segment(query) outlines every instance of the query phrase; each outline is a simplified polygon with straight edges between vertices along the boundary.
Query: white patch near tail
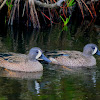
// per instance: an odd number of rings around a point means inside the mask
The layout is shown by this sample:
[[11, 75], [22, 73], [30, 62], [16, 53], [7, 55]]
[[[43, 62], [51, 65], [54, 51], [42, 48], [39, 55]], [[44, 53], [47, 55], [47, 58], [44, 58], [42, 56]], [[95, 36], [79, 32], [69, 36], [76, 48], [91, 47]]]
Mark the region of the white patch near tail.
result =
[[51, 57], [49, 59], [53, 62], [57, 62], [57, 60]]
[[37, 53], [36, 59], [38, 59], [42, 54], [42, 53], [39, 49], [38, 51], [38, 55]]
[[94, 55], [97, 51], [97, 47], [96, 46], [92, 54]]

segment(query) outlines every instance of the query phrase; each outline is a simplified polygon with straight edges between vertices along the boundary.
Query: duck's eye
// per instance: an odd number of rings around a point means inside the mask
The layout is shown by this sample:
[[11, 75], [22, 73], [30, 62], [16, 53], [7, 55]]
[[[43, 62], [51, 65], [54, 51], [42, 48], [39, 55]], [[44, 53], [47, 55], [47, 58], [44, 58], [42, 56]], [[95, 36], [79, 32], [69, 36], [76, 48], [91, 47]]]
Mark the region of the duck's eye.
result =
[[38, 51], [35, 52], [38, 54]]
[[96, 47], [92, 47], [93, 51], [95, 48]]

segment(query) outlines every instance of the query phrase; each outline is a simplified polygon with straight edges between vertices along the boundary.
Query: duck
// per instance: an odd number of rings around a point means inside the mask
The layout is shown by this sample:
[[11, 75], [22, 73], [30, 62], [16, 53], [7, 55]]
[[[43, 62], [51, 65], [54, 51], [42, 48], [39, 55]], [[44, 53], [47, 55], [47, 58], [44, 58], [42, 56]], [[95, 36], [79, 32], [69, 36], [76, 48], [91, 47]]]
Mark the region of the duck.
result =
[[51, 61], [52, 64], [56, 64], [70, 67], [77, 67], [75, 68], [80, 67], [84, 67], [95, 66], [96, 64], [96, 60], [94, 56], [92, 55], [96, 54], [100, 56], [100, 52], [96, 44], [90, 43], [91, 44], [86, 44], [83, 49], [83, 52], [79, 51], [73, 51], [75, 50], [70, 51], [66, 50], [57, 51], [49, 53], [47, 52], [46, 54]]
[[51, 62], [43, 53], [41, 49], [37, 47], [33, 47], [33, 49], [32, 47], [27, 55], [26, 54], [22, 54], [10, 52], [8, 53], [0, 53], [0, 67], [2, 67], [6, 69], [15, 71], [28, 72], [36, 72], [43, 71], [43, 67], [42, 64], [37, 60], [40, 59], [41, 59], [49, 63]]

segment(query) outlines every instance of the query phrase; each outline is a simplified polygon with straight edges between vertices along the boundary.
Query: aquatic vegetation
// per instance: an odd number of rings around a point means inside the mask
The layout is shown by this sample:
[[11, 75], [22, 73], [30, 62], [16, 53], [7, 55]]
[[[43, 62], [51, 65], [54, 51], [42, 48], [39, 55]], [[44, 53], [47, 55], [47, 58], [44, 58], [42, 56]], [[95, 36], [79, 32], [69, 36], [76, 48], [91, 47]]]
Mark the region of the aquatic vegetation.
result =
[[93, 20], [97, 15], [96, 11], [99, 6], [99, 0], [92, 0], [94, 1], [86, 0], [58, 0], [60, 1], [54, 0], [47, 1], [37, 0], [33, 0], [35, 1], [31, 0], [23, 1], [23, 0], [21, 1], [17, 0], [11, 1], [13, 0], [1, 0], [0, 3], [1, 3], [0, 8], [1, 10], [5, 4], [6, 4], [8, 8], [7, 15], [4, 16], [5, 20], [5, 23], [8, 23], [8, 25], [13, 25], [15, 21], [18, 25], [21, 21], [24, 25], [28, 26], [32, 26], [34, 28], [40, 28], [46, 25], [46, 26], [48, 25], [49, 26], [53, 24], [57, 24], [61, 22], [60, 20], [60, 16], [58, 15], [61, 15], [65, 20], [66, 18], [66, 21], [63, 23], [67, 24], [67, 19], [68, 21], [67, 16], [72, 15], [72, 14], [76, 7], [79, 8], [80, 8], [78, 13], [81, 13], [83, 19], [86, 17], [84, 16], [89, 16], [90, 18], [90, 15]]
[[6, 4], [8, 8], [7, 16], [5, 16], [5, 25], [7, 21], [8, 20], [6, 19], [10, 17], [12, 6], [13, 8], [12, 1], [11, 0], [7, 0], [6, 3]]
[[71, 15], [70, 14], [69, 18], [66, 18], [66, 20], [62, 19], [64, 18], [60, 16], [60, 17], [62, 20], [64, 24], [63, 29], [61, 30], [67, 31], [68, 30], [68, 26], [67, 25], [70, 19]]
[[65, 27], [68, 23], [70, 19], [71, 15], [70, 15], [68, 19], [67, 17], [65, 21], [61, 16], [60, 16], [64, 24]]
[[9, 10], [11, 10], [13, 6], [12, 3], [12, 1], [10, 0], [9, 1], [8, 0], [6, 1], [6, 5], [7, 5]]
[[67, 2], [66, 0], [67, 6], [68, 7], [70, 7], [74, 5], [75, 4], [74, 0], [68, 0]]

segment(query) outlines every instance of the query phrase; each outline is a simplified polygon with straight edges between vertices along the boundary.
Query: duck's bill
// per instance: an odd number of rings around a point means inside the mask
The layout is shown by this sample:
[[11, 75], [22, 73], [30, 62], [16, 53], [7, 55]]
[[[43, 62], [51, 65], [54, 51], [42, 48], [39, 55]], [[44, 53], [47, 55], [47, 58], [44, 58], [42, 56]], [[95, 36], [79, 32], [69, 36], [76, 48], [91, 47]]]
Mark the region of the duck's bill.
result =
[[98, 55], [100, 55], [100, 51], [98, 49], [96, 53]]
[[49, 63], [52, 61], [50, 60], [49, 60], [43, 53], [40, 58]]

